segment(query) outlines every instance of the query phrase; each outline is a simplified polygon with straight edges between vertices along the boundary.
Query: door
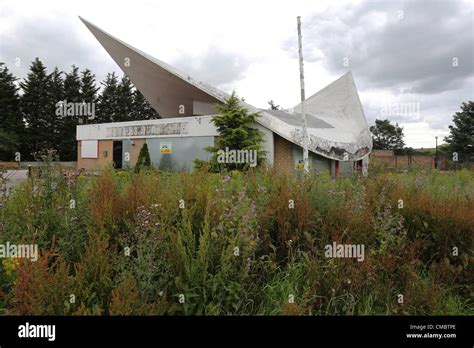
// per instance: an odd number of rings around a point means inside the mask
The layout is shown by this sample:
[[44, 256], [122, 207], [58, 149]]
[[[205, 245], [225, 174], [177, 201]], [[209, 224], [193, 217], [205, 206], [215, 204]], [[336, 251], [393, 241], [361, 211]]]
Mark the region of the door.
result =
[[123, 154], [122, 156], [123, 150], [123, 144], [121, 140], [119, 141], [114, 141], [113, 144], [113, 158], [114, 168], [117, 169], [121, 169], [123, 164], [122, 162]]

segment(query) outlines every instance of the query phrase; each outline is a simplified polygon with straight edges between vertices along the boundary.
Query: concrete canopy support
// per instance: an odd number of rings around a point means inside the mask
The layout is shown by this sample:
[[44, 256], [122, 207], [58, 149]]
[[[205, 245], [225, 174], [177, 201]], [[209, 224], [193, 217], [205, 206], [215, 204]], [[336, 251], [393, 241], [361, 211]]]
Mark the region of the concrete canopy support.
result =
[[[331, 125], [331, 128], [308, 128], [311, 137], [310, 142], [310, 150], [333, 159], [344, 160], [360, 160], [372, 150], [372, 139], [363, 110], [351, 72], [348, 72], [340, 78], [318, 92], [305, 101], [306, 112], [314, 117]], [[301, 103], [292, 108], [295, 113], [301, 112]], [[320, 152], [328, 152], [324, 155]], [[346, 152], [348, 157], [344, 158]]]
[[166, 64], [127, 44], [107, 33], [93, 24], [82, 18], [80, 18], [86, 26], [124, 72], [131, 80], [162, 118], [189, 116], [194, 115], [193, 108], [195, 102], [200, 102], [206, 105], [218, 102], [222, 102], [224, 98], [217, 98], [202, 89], [196, 81], [172, 68]]

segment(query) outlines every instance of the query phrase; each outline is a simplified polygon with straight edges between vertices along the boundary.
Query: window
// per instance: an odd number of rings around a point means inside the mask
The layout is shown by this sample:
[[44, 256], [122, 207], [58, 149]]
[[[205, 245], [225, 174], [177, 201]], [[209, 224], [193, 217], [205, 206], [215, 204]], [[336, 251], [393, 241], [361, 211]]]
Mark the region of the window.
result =
[[81, 143], [81, 158], [98, 158], [98, 141], [96, 140], [83, 140]]

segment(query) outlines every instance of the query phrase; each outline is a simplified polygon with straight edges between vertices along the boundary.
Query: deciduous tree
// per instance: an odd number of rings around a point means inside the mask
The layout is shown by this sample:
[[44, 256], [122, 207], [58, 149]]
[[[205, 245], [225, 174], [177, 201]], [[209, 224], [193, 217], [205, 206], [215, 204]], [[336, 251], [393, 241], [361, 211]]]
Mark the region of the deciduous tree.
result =
[[444, 138], [448, 145], [449, 151], [456, 152], [471, 157], [474, 155], [474, 101], [469, 101], [467, 102], [463, 102], [461, 106], [461, 111], [456, 112], [453, 118], [454, 125], [449, 125], [450, 135]]
[[377, 150], [393, 150], [395, 151], [403, 149], [405, 144], [403, 140], [404, 135], [403, 132], [403, 128], [399, 127], [398, 123], [394, 125], [387, 119], [383, 120], [375, 119], [375, 126], [371, 126], [370, 129], [373, 139], [373, 148]]

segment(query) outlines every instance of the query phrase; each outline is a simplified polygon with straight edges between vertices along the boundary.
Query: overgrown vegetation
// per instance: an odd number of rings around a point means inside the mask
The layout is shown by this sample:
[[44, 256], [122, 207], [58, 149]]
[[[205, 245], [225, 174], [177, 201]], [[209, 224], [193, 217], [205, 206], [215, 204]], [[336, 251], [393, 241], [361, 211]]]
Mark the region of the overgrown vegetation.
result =
[[[297, 179], [262, 169], [242, 173], [234, 171], [222, 175], [198, 171], [191, 173], [173, 173], [143, 168], [138, 174], [134, 170], [115, 172], [111, 167], [96, 178], [73, 172], [62, 173], [52, 167], [39, 178], [34, 177], [21, 185], [9, 196], [0, 209], [0, 243], [38, 243], [41, 251], [38, 261], [7, 258], [0, 263], [1, 311], [7, 315], [160, 315], [164, 314], [233, 315], [355, 315], [376, 314], [403, 315], [474, 314], [473, 293], [474, 177], [472, 172], [464, 171], [446, 174], [437, 172], [396, 174], [382, 173], [366, 178], [357, 177], [334, 180], [324, 173]], [[363, 262], [348, 258], [326, 258], [323, 247], [331, 242], [365, 244], [365, 258]]]
[[147, 143], [144, 143], [141, 149], [140, 150], [135, 169], [138, 173], [142, 167], [150, 167], [151, 165], [150, 155], [149, 152]]

